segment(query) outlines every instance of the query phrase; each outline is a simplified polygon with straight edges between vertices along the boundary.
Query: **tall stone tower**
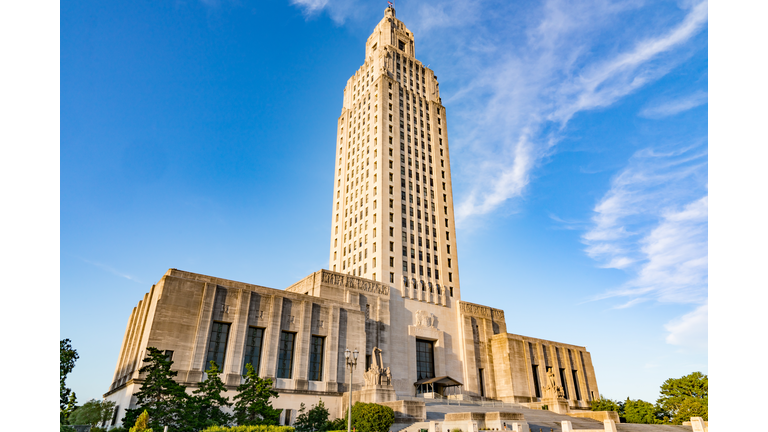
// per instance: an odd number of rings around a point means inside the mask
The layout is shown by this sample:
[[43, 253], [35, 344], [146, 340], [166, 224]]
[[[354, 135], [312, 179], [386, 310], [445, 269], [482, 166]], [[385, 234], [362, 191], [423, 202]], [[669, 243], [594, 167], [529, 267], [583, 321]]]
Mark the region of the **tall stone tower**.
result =
[[460, 290], [445, 106], [441, 104], [437, 75], [415, 58], [415, 37], [396, 16], [394, 8], [389, 7], [367, 41], [364, 63], [348, 81], [345, 88], [341, 114], [338, 118], [329, 269], [386, 283], [400, 290], [403, 297], [445, 305], [460, 300]]

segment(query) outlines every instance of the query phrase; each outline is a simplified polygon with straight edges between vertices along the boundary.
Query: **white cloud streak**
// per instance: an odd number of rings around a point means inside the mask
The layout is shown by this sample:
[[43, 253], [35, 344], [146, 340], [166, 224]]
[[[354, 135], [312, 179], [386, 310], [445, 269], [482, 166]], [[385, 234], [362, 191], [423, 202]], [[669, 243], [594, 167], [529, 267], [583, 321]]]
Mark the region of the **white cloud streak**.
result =
[[[628, 48], [607, 56], [596, 56], [591, 54], [599, 40], [600, 24], [614, 22], [617, 14], [636, 7], [636, 3], [585, 2], [576, 6], [553, 0], [546, 2], [541, 18], [526, 29], [528, 41], [524, 46], [509, 50], [491, 35], [477, 34], [481, 47], [473, 58], [471, 52], [463, 56], [463, 62], [477, 65], [476, 78], [465, 84], [444, 103], [457, 108], [454, 112], [466, 126], [461, 127], [452, 147], [462, 161], [465, 176], [474, 179], [474, 184], [456, 207], [459, 222], [472, 216], [490, 213], [512, 198], [523, 195], [536, 167], [551, 156], [569, 120], [579, 112], [605, 107], [668, 73], [680, 60], [679, 56], [668, 55], [700, 32], [707, 22], [707, 2], [701, 2], [691, 7], [679, 23], [655, 36], [648, 36], [639, 41], [627, 42]], [[462, 22], [459, 15], [453, 21], [444, 13], [436, 13], [423, 20], [430, 25]]]
[[672, 100], [669, 100], [647, 107], [640, 111], [639, 115], [646, 118], [655, 119], [672, 116], [677, 114], [697, 107], [706, 104], [708, 101], [708, 94], [702, 91], [698, 91], [688, 96]]
[[144, 284], [134, 277], [130, 275], [123, 272], [117, 270], [109, 266], [83, 258], [79, 258], [84, 262], [99, 268], [115, 275], [122, 278], [130, 280], [137, 283]]
[[[364, 15], [370, 10], [370, 5], [366, 5], [357, 0], [289, 0], [289, 3], [299, 8], [302, 12], [306, 19], [311, 19], [324, 12], [338, 25], [341, 25], [351, 18], [359, 17]], [[387, 4], [381, 6], [382, 11]]]
[[670, 344], [688, 348], [703, 350], [707, 350], [708, 328], [707, 330], [708, 318], [708, 305], [704, 304], [687, 314], [666, 324], [665, 328], [669, 333], [665, 341]]
[[622, 269], [630, 275], [630, 279], [619, 287], [595, 297], [597, 299], [626, 298], [625, 303], [613, 307], [617, 309], [627, 308], [646, 301], [657, 301], [662, 303], [698, 305], [694, 311], [667, 324], [667, 343], [693, 348], [706, 346], [708, 282], [708, 197], [706, 189], [707, 164], [706, 152], [697, 145], [675, 151], [663, 152], [646, 149], [636, 153], [631, 159], [627, 167], [613, 178], [610, 189], [594, 208], [593, 225], [582, 237], [588, 255], [606, 268]]

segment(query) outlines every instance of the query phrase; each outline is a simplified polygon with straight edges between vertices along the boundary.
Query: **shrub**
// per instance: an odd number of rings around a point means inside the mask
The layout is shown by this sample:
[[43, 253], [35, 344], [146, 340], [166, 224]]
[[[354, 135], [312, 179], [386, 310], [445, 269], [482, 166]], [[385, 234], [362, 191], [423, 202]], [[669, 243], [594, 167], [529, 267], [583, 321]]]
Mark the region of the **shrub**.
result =
[[360, 432], [387, 432], [389, 428], [394, 422], [394, 411], [389, 407], [373, 403], [366, 403], [356, 402], [352, 408], [352, 425]]
[[239, 426], [228, 427], [220, 426], [212, 426], [202, 431], [203, 432], [294, 432], [294, 428], [289, 426], [260, 425], [243, 425]]
[[347, 424], [345, 416], [341, 418], [338, 418], [334, 420], [327, 422], [324, 429], [329, 432], [342, 431], [346, 431]]
[[147, 427], [149, 419], [147, 410], [144, 410], [140, 416], [137, 419], [134, 426], [130, 428], [130, 432], [154, 432]]

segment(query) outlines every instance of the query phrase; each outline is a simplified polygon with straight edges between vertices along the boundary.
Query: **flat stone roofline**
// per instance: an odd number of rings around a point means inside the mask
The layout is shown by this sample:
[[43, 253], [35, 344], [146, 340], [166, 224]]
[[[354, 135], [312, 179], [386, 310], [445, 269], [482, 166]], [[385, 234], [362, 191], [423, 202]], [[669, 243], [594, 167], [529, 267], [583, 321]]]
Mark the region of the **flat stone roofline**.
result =
[[167, 276], [210, 283], [238, 289], [243, 289], [254, 290], [254, 288], [259, 289], [265, 289], [276, 290], [273, 288], [226, 279], [185, 271], [172, 268], [165, 273], [165, 276]]
[[[273, 288], [215, 277], [171, 268], [166, 273], [163, 277], [163, 279], [167, 277], [189, 280], [193, 281], [218, 285], [228, 288], [245, 290], [257, 292], [261, 294], [272, 295], [295, 299], [304, 300], [305, 296], [304, 292], [299, 290], [291, 291]], [[337, 300], [319, 297], [312, 297], [312, 301], [317, 303], [324, 304], [332, 303], [337, 304], [342, 303]], [[312, 278], [314, 275], [322, 272], [333, 273], [326, 270], [321, 270], [309, 276], [301, 281]]]
[[504, 333], [500, 334], [494, 335], [493, 334], [492, 339], [497, 338], [504, 338], [508, 337], [528, 342], [534, 342], [546, 345], [554, 344], [565, 347], [569, 347], [578, 350], [582, 350], [587, 351], [586, 346], [582, 346], [565, 343], [549, 340], [537, 338], [521, 335], [509, 333]]

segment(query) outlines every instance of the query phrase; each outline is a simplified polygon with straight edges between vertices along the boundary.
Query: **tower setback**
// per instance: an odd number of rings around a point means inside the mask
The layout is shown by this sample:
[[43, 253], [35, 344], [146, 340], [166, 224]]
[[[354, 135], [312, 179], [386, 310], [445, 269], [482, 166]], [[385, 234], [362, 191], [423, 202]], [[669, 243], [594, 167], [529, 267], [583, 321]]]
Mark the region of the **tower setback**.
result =
[[384, 16], [366, 42], [365, 62], [348, 81], [344, 91], [343, 105], [337, 127], [336, 158], [329, 269], [394, 284], [404, 290], [428, 290], [437, 302], [443, 294], [460, 301], [460, 291], [447, 127], [446, 110], [441, 101], [438, 81], [434, 72], [415, 58], [415, 35], [396, 17], [394, 8], [387, 8]]

